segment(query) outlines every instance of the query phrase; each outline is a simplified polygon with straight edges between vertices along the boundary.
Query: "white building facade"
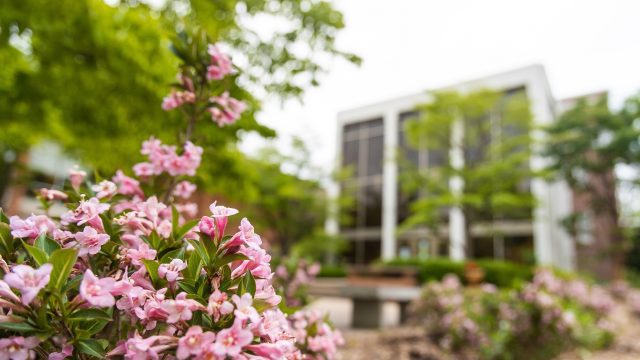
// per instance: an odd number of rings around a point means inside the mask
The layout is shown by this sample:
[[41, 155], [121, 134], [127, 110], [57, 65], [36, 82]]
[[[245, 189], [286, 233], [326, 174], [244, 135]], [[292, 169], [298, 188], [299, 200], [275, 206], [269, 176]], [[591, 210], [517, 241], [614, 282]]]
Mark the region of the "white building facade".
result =
[[[338, 113], [338, 163], [353, 168], [353, 175], [344, 184], [334, 184], [333, 193], [349, 192], [354, 196], [356, 205], [352, 212], [353, 224], [339, 227], [335, 218], [326, 224], [329, 231], [338, 232], [352, 243], [349, 260], [354, 263], [367, 263], [379, 258], [384, 260], [402, 257], [448, 256], [463, 261], [468, 240], [465, 236], [465, 219], [460, 209], [454, 207], [447, 210], [444, 232], [450, 240], [445, 244], [435, 245], [429, 239], [429, 233], [418, 231], [399, 234], [398, 226], [407, 215], [409, 202], [401, 194], [399, 182], [398, 150], [407, 145], [402, 122], [415, 113], [416, 106], [429, 101], [429, 93], [424, 92]], [[538, 178], [531, 180], [530, 190], [538, 202], [530, 219], [493, 223], [492, 228], [498, 228], [503, 237], [488, 236], [488, 231], [481, 226], [471, 229], [475, 249], [473, 257], [489, 257], [519, 261], [528, 256], [540, 264], [552, 265], [565, 269], [575, 269], [575, 250], [572, 238], [564, 229], [560, 221], [572, 212], [572, 193], [563, 182], [550, 183]], [[482, 89], [490, 89], [507, 92], [516, 89], [525, 92], [529, 100], [535, 125], [545, 125], [555, 120], [555, 105], [543, 67], [535, 65], [438, 89], [465, 92]], [[462, 157], [454, 149], [448, 155], [435, 152], [413, 154], [414, 160], [427, 165], [443, 161], [460, 162]], [[534, 155], [530, 160], [530, 166], [534, 169], [544, 168], [545, 159]], [[463, 185], [453, 179], [449, 185], [453, 190]], [[544, 135], [536, 132], [531, 135], [537, 140]]]

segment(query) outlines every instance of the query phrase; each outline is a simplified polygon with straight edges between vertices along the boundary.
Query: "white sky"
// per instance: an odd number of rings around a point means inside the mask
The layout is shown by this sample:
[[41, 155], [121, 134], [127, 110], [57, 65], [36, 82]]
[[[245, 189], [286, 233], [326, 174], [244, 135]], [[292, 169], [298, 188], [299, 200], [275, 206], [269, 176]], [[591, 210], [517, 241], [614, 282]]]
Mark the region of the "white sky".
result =
[[[544, 64], [555, 97], [560, 98], [601, 90], [609, 90], [614, 104], [640, 89], [640, 47], [637, 42], [640, 26], [640, 0], [449, 0], [445, 1], [425, 0], [344, 0], [333, 2], [344, 14], [347, 28], [337, 37], [341, 49], [356, 53], [365, 60], [359, 68], [342, 61], [335, 61], [329, 74], [321, 78], [321, 86], [305, 93], [303, 105], [293, 100], [282, 105], [277, 101], [268, 101], [259, 117], [261, 122], [276, 129], [281, 137], [277, 142], [283, 152], [289, 151], [287, 145], [292, 135], [300, 136], [311, 146], [314, 164], [329, 170], [333, 167], [336, 152], [337, 112], [355, 107], [536, 63]], [[250, 152], [264, 144], [255, 137], [248, 136], [242, 147]]]

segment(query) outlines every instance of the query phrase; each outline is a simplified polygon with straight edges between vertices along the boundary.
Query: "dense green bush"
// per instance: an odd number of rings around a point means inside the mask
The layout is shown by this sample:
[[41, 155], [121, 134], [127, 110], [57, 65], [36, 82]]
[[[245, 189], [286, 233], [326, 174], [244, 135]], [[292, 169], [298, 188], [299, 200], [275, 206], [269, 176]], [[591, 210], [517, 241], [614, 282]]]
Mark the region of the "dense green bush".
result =
[[318, 277], [331, 278], [339, 278], [346, 277], [347, 275], [347, 271], [345, 267], [344, 266], [336, 265], [323, 265], [320, 270], [320, 271], [317, 276]]
[[[514, 263], [506, 261], [501, 261], [489, 259], [473, 260], [485, 273], [485, 282], [493, 284], [499, 287], [512, 287], [517, 284], [531, 280], [533, 276], [533, 268], [529, 266]], [[446, 274], [454, 274], [464, 280], [464, 272], [465, 262], [451, 260], [444, 258], [434, 258], [425, 260], [415, 259], [396, 259], [385, 262], [382, 264], [392, 266], [403, 266], [414, 267], [418, 269], [420, 283], [425, 283], [429, 281], [441, 281]]]

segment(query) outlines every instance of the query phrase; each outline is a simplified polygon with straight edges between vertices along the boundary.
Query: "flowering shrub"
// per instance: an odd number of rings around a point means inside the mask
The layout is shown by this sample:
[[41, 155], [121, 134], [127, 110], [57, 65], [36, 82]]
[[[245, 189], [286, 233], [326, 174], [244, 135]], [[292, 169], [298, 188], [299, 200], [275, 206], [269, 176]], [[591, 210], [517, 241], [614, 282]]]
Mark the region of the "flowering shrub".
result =
[[414, 309], [426, 327], [428, 335], [445, 349], [465, 354], [471, 358], [548, 358], [557, 351], [572, 346], [604, 347], [612, 340], [612, 332], [605, 316], [614, 304], [613, 299], [601, 287], [591, 286], [580, 280], [561, 280], [550, 271], [542, 269], [537, 271], [532, 281], [524, 284], [520, 288], [509, 290], [500, 290], [493, 286], [486, 284], [476, 288], [463, 288], [455, 275], [448, 275], [440, 282], [432, 282], [425, 286], [421, 299], [414, 305]]
[[320, 263], [309, 263], [304, 260], [300, 260], [293, 258], [279, 264], [275, 270], [274, 286], [284, 298], [284, 302], [287, 307], [294, 308], [300, 307], [306, 305], [309, 301], [307, 292], [309, 283], [317, 276], [320, 271]]
[[[210, 215], [190, 221], [197, 211], [195, 204], [186, 202], [197, 187], [184, 178], [194, 175], [201, 161], [202, 149], [189, 141], [195, 125], [202, 114], [209, 114], [219, 126], [237, 121], [245, 106], [222, 89], [215, 97], [210, 93], [222, 87], [222, 80], [233, 70], [229, 58], [214, 46], [209, 46], [204, 64], [187, 62], [182, 68], [177, 87], [162, 103], [164, 110], [183, 108], [188, 120], [181, 147], [166, 145], [153, 137], [143, 143], [141, 152], [148, 160], [133, 166], [134, 178], [119, 170], [112, 178], [91, 183], [83, 170], [72, 169], [65, 191], [42, 189], [39, 194], [45, 210], [58, 201], [69, 209], [59, 217], [35, 214], [25, 218], [0, 216], [0, 359], [118, 357], [129, 359], [298, 359], [333, 358], [341, 338], [316, 313], [299, 311], [288, 318], [278, 307], [281, 299], [272, 285], [271, 257], [262, 247], [260, 237], [246, 218], [241, 219], [237, 230], [229, 232], [229, 217], [238, 214], [238, 210], [213, 203], [209, 208]], [[195, 46], [189, 54], [203, 53]]]

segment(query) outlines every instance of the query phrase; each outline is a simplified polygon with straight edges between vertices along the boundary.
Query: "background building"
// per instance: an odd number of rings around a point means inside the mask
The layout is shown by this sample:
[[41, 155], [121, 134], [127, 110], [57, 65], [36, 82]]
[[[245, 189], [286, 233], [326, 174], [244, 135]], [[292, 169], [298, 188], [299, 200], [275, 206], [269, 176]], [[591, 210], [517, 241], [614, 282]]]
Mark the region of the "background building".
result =
[[[408, 151], [402, 122], [415, 115], [415, 106], [429, 101], [429, 93], [420, 93], [338, 113], [338, 157], [341, 165], [352, 168], [352, 176], [341, 184], [335, 184], [334, 192], [347, 192], [355, 197], [356, 205], [352, 211], [353, 223], [339, 228], [334, 218], [327, 226], [330, 230], [336, 231], [352, 242], [349, 260], [354, 263], [367, 263], [379, 258], [385, 259], [434, 255], [448, 256], [454, 259], [464, 259], [467, 241], [464, 230], [465, 219], [458, 208], [450, 208], [443, 215], [444, 233], [449, 240], [446, 245], [431, 242], [428, 232], [419, 230], [398, 234], [398, 225], [407, 216], [409, 199], [401, 193], [398, 180], [399, 168], [397, 161], [398, 149], [405, 149], [407, 158], [422, 167], [436, 166], [444, 161], [455, 161], [453, 150], [450, 155], [443, 151]], [[575, 244], [560, 222], [572, 212], [572, 195], [566, 184], [560, 182], [552, 183], [534, 177], [528, 186], [538, 203], [530, 217], [494, 222], [492, 227], [499, 230], [502, 236], [496, 237], [489, 234], [488, 229], [482, 226], [475, 226], [471, 230], [474, 257], [490, 257], [522, 261], [530, 254], [539, 263], [570, 269], [575, 267]], [[544, 70], [541, 66], [535, 65], [450, 86], [439, 90], [466, 92], [485, 88], [502, 91], [507, 97], [510, 93], [524, 91], [529, 99], [535, 125], [543, 125], [554, 121], [556, 104], [551, 94]], [[542, 169], [546, 160], [533, 155], [529, 162], [532, 169]], [[536, 132], [531, 135], [538, 140], [542, 135]], [[460, 186], [452, 182], [451, 186]]]

